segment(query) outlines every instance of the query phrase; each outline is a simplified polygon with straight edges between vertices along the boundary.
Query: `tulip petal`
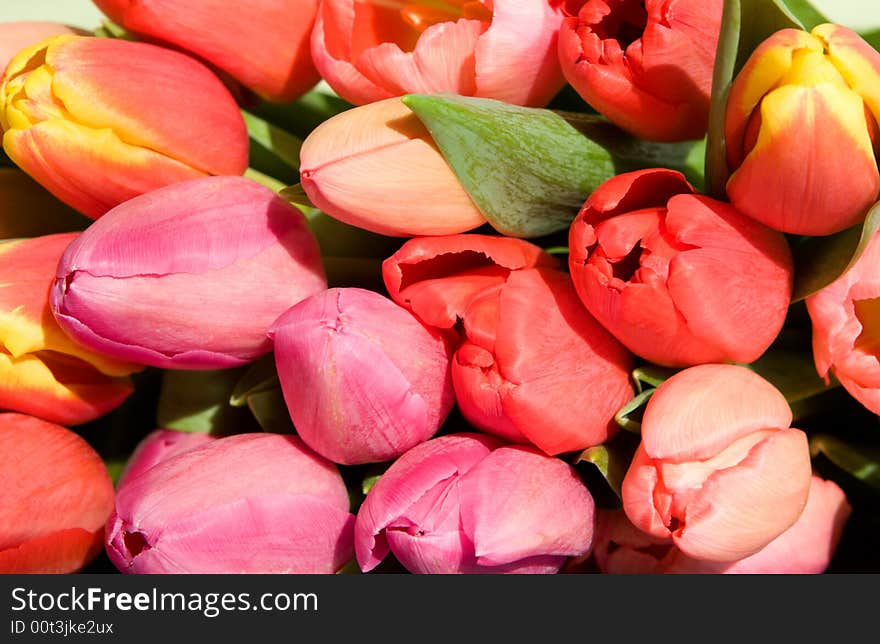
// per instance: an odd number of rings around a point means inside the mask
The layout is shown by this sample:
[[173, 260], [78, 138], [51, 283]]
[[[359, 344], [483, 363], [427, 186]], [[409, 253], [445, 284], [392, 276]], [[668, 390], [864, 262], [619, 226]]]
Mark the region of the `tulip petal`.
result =
[[876, 120], [880, 121], [880, 54], [855, 32], [843, 26], [828, 23], [818, 26], [810, 32], [823, 43], [827, 56], [846, 80], [848, 85], [861, 97]]
[[654, 496], [660, 482], [657, 466], [647, 453], [643, 441], [637, 449], [622, 483], [621, 494], [624, 511], [631, 522], [640, 530], [657, 538], [669, 538], [669, 531], [661, 512], [666, 515], [668, 508], [658, 508], [655, 504]]
[[64, 574], [80, 570], [97, 556], [102, 548], [103, 529], [100, 527], [92, 531], [76, 528], [62, 530], [42, 536], [32, 538], [17, 546], [6, 549], [0, 549], [0, 574]]
[[117, 481], [117, 487], [121, 488], [127, 481], [141, 474], [155, 465], [176, 455], [217, 439], [210, 434], [162, 429], [157, 429], [142, 440], [128, 459], [125, 467]]
[[[616, 215], [639, 210], [664, 207], [670, 198], [678, 194], [686, 194], [695, 192], [681, 172], [660, 168], [654, 168], [615, 175], [601, 184], [601, 189], [594, 191], [586, 201], [576, 220], [593, 226]], [[583, 252], [581, 248], [595, 242], [581, 240], [572, 228], [569, 241], [573, 251]]]

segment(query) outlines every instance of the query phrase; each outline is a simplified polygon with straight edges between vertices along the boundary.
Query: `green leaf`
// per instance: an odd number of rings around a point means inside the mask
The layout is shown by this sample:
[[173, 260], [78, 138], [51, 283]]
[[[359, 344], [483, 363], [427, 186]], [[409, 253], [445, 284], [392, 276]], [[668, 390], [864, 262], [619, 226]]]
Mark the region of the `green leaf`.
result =
[[306, 214], [310, 229], [317, 239], [323, 256], [327, 257], [352, 258], [374, 258], [383, 260], [398, 250], [405, 240], [400, 238], [384, 236], [342, 222], [316, 209], [309, 209]]
[[276, 103], [264, 102], [248, 110], [253, 114], [299, 137], [304, 138], [316, 127], [328, 119], [353, 107], [337, 95], [323, 80], [314, 89], [295, 101], [287, 103]]
[[874, 49], [880, 51], [880, 29], [876, 29], [869, 32], [863, 33], [861, 35]]
[[463, 186], [492, 226], [501, 234], [517, 237], [539, 237], [567, 228], [591, 192], [602, 182], [623, 171], [658, 165], [684, 169], [685, 159], [694, 145], [655, 144], [637, 140], [597, 116], [567, 114], [577, 126], [551, 110], [520, 107], [493, 100], [449, 95], [412, 95], [403, 96], [403, 101], [424, 123]]
[[158, 427], [188, 432], [209, 433], [223, 435], [238, 432], [248, 428], [250, 417], [246, 410], [237, 409], [229, 404], [230, 395], [233, 389], [244, 373], [244, 367], [229, 369], [197, 371], [179, 370], [167, 370], [163, 372], [157, 412]]
[[817, 9], [808, 0], [782, 0], [790, 12], [801, 24], [805, 29], [810, 30], [816, 26], [824, 23], [833, 22]]
[[632, 371], [631, 376], [639, 393], [643, 392], [648, 388], [656, 388], [666, 380], [679, 371], [679, 369], [655, 365], [650, 363], [637, 367]]
[[583, 462], [591, 463], [596, 467], [617, 497], [621, 499], [621, 489], [623, 480], [629, 467], [638, 444], [638, 440], [634, 437], [624, 434], [619, 434], [606, 444], [590, 447], [576, 457], [575, 464]]
[[802, 300], [832, 283], [856, 262], [880, 227], [880, 201], [869, 210], [864, 223], [830, 236], [820, 237], [799, 237], [792, 244], [795, 267], [794, 284], [792, 301], [796, 302]]
[[136, 40], [136, 37], [119, 25], [108, 19], [104, 19], [99, 27], [94, 30], [94, 35], [98, 37], [119, 39], [132, 40]]
[[296, 184], [284, 187], [283, 189], [279, 191], [279, 195], [293, 205], [300, 206], [310, 210], [315, 209], [314, 206], [300, 183], [296, 183]]
[[631, 433], [639, 434], [641, 430], [641, 417], [644, 411], [645, 406], [656, 389], [650, 388], [639, 393], [622, 407], [615, 415], [614, 420], [621, 428]]
[[229, 404], [235, 407], [242, 407], [247, 405], [247, 398], [251, 395], [266, 392], [280, 387], [280, 382], [278, 377], [273, 352], [260, 358], [245, 368], [234, 385], [229, 396]]
[[368, 476], [363, 479], [361, 487], [361, 490], [364, 496], [366, 496], [378, 481], [382, 474], [375, 474], [377, 475]]
[[280, 387], [273, 389], [252, 393], [247, 396], [247, 406], [254, 418], [262, 429], [267, 432], [286, 434], [295, 433], [294, 427]]
[[285, 189], [285, 183], [280, 181], [253, 168], [249, 168], [245, 171], [244, 176], [257, 182], [277, 193]]
[[245, 122], [250, 140], [250, 165], [255, 168], [274, 177], [288, 181], [298, 179], [299, 171], [299, 152], [302, 145], [302, 140], [279, 127], [243, 109], [241, 112]]
[[819, 434], [810, 438], [810, 450], [813, 457], [823, 454], [834, 464], [856, 478], [880, 491], [880, 451], [875, 447], [858, 446], [852, 445], [832, 436], [824, 434]]

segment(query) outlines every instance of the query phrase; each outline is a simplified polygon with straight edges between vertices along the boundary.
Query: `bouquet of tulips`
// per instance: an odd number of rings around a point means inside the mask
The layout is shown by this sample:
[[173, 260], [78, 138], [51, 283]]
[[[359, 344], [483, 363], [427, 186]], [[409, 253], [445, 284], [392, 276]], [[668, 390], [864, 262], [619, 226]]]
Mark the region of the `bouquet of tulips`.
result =
[[871, 540], [880, 523], [880, 260], [880, 37], [835, 24], [807, 2], [787, 0], [253, 0], [245, 12], [232, 0], [93, 0], [108, 19], [92, 33], [57, 23], [0, 22], [0, 238], [0, 572], [252, 573], [813, 573], [880, 569]]

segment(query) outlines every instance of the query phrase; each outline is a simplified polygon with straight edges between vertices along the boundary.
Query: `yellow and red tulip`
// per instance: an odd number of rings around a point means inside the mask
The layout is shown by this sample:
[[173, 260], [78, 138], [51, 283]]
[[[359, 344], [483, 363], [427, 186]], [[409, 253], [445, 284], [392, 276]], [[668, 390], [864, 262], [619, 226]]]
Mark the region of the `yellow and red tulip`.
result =
[[23, 412], [49, 421], [68, 425], [84, 423], [99, 417], [121, 404], [134, 389], [128, 375], [141, 367], [108, 358], [85, 348], [70, 339], [57, 324], [49, 307], [49, 292], [58, 262], [67, 246], [78, 236], [75, 232], [0, 243], [0, 408]]
[[241, 113], [229, 91], [205, 66], [186, 55], [149, 44], [113, 39], [63, 35], [52, 37], [18, 53], [9, 64], [0, 91], [0, 126], [3, 130], [3, 148], [11, 159], [52, 193], [87, 216], [97, 218], [121, 202], [164, 185], [204, 176], [243, 174], [248, 164], [248, 136]]
[[877, 123], [880, 118], [880, 54], [854, 32], [839, 25], [823, 24], [808, 32], [790, 29], [782, 30], [765, 40], [752, 54], [732, 84], [727, 105], [725, 132], [728, 166], [732, 172], [726, 189], [731, 202], [743, 213], [779, 231], [807, 235], [828, 235], [860, 223], [880, 192], [877, 151], [880, 140]]

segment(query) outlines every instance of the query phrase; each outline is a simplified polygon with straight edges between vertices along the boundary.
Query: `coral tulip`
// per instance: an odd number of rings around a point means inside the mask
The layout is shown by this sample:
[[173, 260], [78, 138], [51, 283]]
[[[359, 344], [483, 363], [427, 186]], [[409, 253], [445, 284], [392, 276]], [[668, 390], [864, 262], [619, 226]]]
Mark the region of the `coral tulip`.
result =
[[95, 4], [115, 22], [131, 32], [170, 44], [192, 53], [218, 67], [262, 97], [272, 101], [290, 101], [304, 93], [319, 80], [310, 52], [310, 37], [319, 0], [251, 0], [245, 7], [223, 0], [94, 0]]
[[324, 0], [319, 9], [312, 37], [312, 56], [321, 75], [340, 96], [355, 104], [362, 104], [408, 93], [450, 93], [491, 98], [519, 105], [544, 106], [564, 85], [557, 54], [558, 31], [563, 15], [556, 2], [528, 0], [463, 0], [406, 2], [399, 0]]
[[730, 562], [752, 556], [790, 528], [801, 514], [806, 503], [811, 481], [810, 455], [805, 433], [790, 427], [792, 413], [783, 395], [765, 380], [745, 367], [730, 365], [701, 365], [679, 372], [659, 386], [647, 405], [642, 422], [642, 440], [623, 482], [622, 495], [625, 513], [636, 527], [656, 537], [669, 538], [686, 556], [701, 560]]
[[81, 569], [100, 552], [105, 523], [112, 512], [114, 495], [113, 485], [102, 459], [80, 436], [58, 425], [20, 414], [0, 413], [0, 486], [3, 490], [3, 502], [0, 506], [0, 573], [71, 573]]
[[297, 437], [274, 434], [241, 434], [211, 441], [168, 458], [134, 476], [129, 476], [117, 492], [115, 510], [106, 527], [106, 551], [112, 562], [124, 573], [333, 573], [342, 567], [352, 556], [353, 515], [349, 513], [349, 500], [344, 482], [335, 466], [307, 449]]
[[138, 445], [129, 458], [124, 469], [120, 475], [117, 484], [117, 488], [123, 486], [127, 480], [132, 479], [158, 464], [176, 455], [215, 440], [214, 436], [205, 433], [178, 431], [165, 429], [157, 429], [144, 438]]
[[269, 333], [274, 340], [275, 360], [286, 403], [297, 432], [306, 444], [324, 457], [341, 464], [356, 464], [391, 460], [434, 435], [452, 408], [454, 401], [450, 372], [450, 348], [439, 332], [424, 325], [411, 313], [378, 293], [355, 288], [334, 288], [304, 300], [279, 317]]
[[755, 554], [731, 563], [702, 561], [688, 557], [672, 544], [671, 540], [654, 537], [635, 528], [621, 511], [599, 513], [594, 544], [594, 556], [599, 567], [604, 573], [633, 574], [675, 573], [680, 574], [819, 574], [826, 570], [840, 542], [844, 528], [852, 510], [843, 491], [833, 482], [813, 476], [806, 506], [797, 521], [787, 530]]
[[638, 137], [651, 140], [667, 141], [703, 138], [707, 128], [713, 68], [722, 12], [722, 0], [586, 0], [576, 17], [567, 17], [560, 30], [559, 52], [562, 69], [568, 81], [589, 104], [611, 121]]
[[49, 293], [59, 259], [69, 244], [77, 237], [76, 232], [0, 243], [0, 391], [0, 408], [28, 413], [52, 422], [74, 425], [94, 420], [121, 404], [134, 389], [128, 375], [141, 367], [108, 358], [74, 342], [58, 327], [49, 307]]
[[590, 196], [569, 230], [569, 268], [578, 294], [589, 311], [629, 349], [649, 361], [670, 366], [684, 366], [712, 362], [753, 362], [770, 346], [782, 328], [791, 298], [793, 270], [791, 254], [784, 236], [743, 216], [728, 204], [695, 194], [681, 174], [663, 168], [622, 174], [604, 183]]
[[91, 218], [97, 218], [115, 206], [135, 196], [175, 182], [204, 176], [242, 174], [248, 165], [248, 136], [241, 113], [227, 88], [204, 65], [183, 54], [148, 44], [115, 39], [57, 35], [18, 53], [9, 64], [0, 92], [0, 126], [4, 130], [3, 147], [10, 158], [60, 199]]
[[273, 321], [290, 306], [327, 287], [318, 248], [302, 214], [265, 187], [242, 177], [209, 177], [167, 186], [125, 202], [91, 225], [65, 252], [59, 263], [51, 298], [51, 307], [60, 326], [77, 341], [107, 355], [162, 368], [209, 369], [243, 365], [270, 351], [272, 345], [266, 334]]
[[880, 305], [880, 235], [875, 234], [860, 257], [849, 270], [831, 284], [808, 298], [805, 303], [812, 322], [812, 341], [815, 364], [819, 375], [826, 378], [831, 372], [850, 394], [874, 414], [880, 414]]
[[829, 235], [859, 223], [880, 193], [877, 151], [880, 114], [880, 54], [854, 32], [840, 25], [822, 24], [809, 33], [791, 29], [780, 30], [755, 49], [731, 87], [727, 105], [725, 130], [728, 167], [733, 173], [727, 182], [727, 193], [732, 203], [743, 213], [782, 232], [810, 235]]
[[86, 35], [83, 31], [57, 22], [35, 21], [0, 22], [0, 77], [8, 64], [19, 51], [36, 44], [54, 35], [67, 34], [75, 34]]
[[313, 204], [331, 216], [346, 223], [381, 234], [392, 236], [442, 235], [463, 232], [484, 224], [486, 220], [461, 185], [419, 118], [396, 97], [343, 112], [318, 126], [305, 140], [300, 152], [300, 182]]
[[371, 489], [359, 511], [355, 527], [355, 548], [358, 562], [364, 572], [373, 569], [390, 551], [411, 573], [556, 573], [569, 557], [588, 554], [592, 541], [594, 518], [594, 500], [572, 467], [560, 460], [524, 447], [501, 447], [490, 437], [473, 434], [454, 434], [433, 439], [410, 450], [391, 465]]

